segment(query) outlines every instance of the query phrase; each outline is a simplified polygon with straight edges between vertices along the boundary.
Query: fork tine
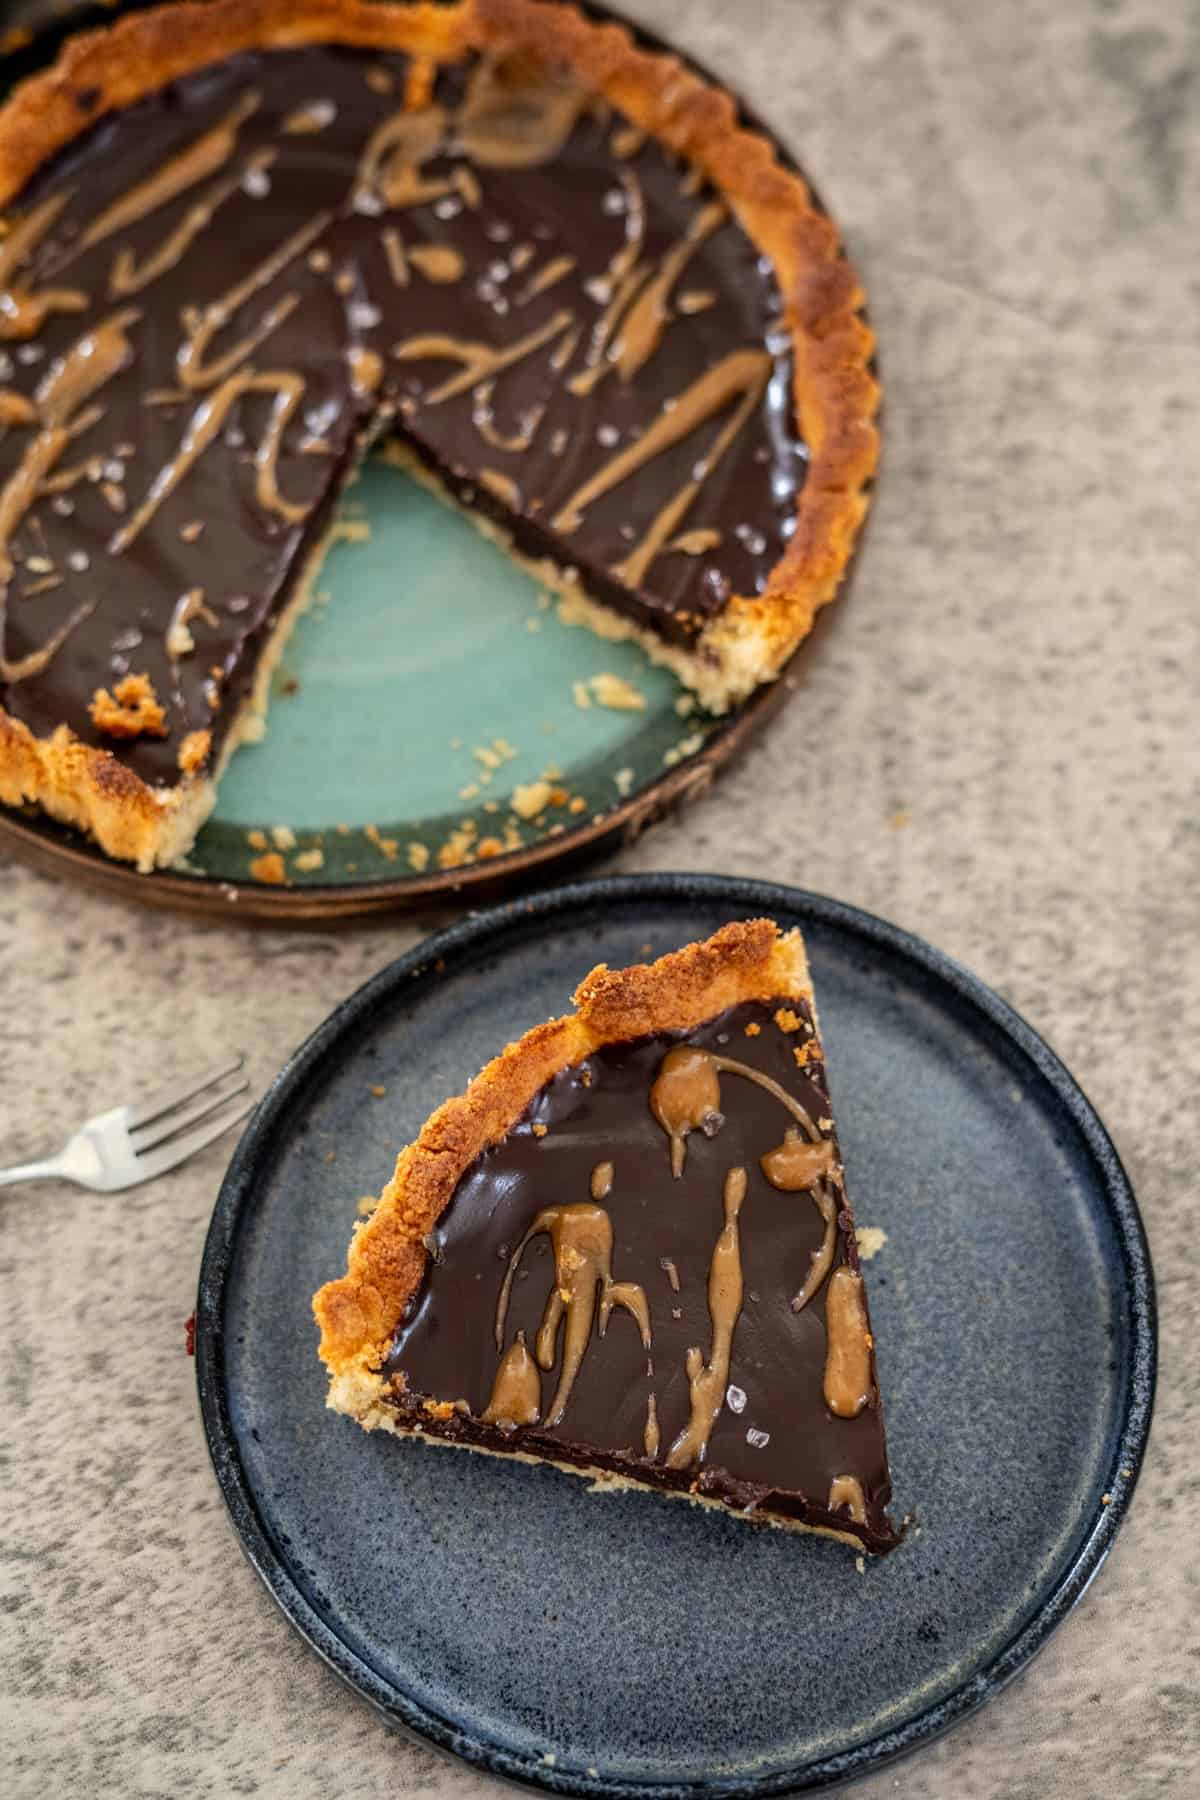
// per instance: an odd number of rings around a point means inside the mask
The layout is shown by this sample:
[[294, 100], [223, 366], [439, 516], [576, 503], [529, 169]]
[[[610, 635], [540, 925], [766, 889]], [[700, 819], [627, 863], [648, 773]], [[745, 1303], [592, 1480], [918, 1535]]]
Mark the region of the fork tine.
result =
[[249, 1087], [249, 1078], [244, 1075], [231, 1086], [219, 1088], [206, 1087], [190, 1105], [171, 1108], [147, 1125], [136, 1128], [130, 1132], [130, 1145], [136, 1155], [141, 1155], [156, 1145], [200, 1121]]
[[156, 1178], [197, 1153], [249, 1115], [256, 1103], [252, 1100], [239, 1106], [233, 1112], [226, 1112], [206, 1120], [189, 1133], [171, 1140], [150, 1153], [136, 1158], [137, 1178], [138, 1182]]
[[204, 1089], [241, 1068], [244, 1062], [244, 1055], [240, 1053], [233, 1057], [201, 1074], [183, 1079], [151, 1096], [138, 1106], [131, 1108], [126, 1121], [129, 1130], [138, 1129], [152, 1122], [165, 1112], [189, 1100]]

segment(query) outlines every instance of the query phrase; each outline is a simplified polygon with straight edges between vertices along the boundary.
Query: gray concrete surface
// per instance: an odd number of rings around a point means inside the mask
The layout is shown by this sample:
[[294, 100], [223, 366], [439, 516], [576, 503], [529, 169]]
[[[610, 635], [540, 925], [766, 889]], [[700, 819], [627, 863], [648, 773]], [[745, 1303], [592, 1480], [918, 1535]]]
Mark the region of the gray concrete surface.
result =
[[[1196, 1098], [1200, 1068], [1197, 576], [1197, 466], [1200, 461], [1200, 12], [1183, 0], [1024, 0], [986, 9], [925, 0], [718, 4], [718, 0], [638, 0], [635, 13], [725, 71], [797, 147], [840, 219], [868, 283], [887, 379], [887, 469], [855, 591], [810, 658], [802, 694], [715, 791], [622, 856], [619, 866], [765, 873], [839, 894], [932, 938], [1000, 989], [1059, 1049], [1107, 1119], [1137, 1186], [1158, 1259], [1163, 1365], [1154, 1441], [1134, 1513], [1107, 1570], [1026, 1678], [945, 1742], [859, 1787], [863, 1800], [1079, 1800], [1194, 1795], [1200, 1787], [1200, 1599], [1189, 1520], [1200, 1493]], [[0, 1516], [0, 1769], [11, 1796], [465, 1796], [494, 1786], [391, 1737], [292, 1635], [237, 1552], [205, 1457], [182, 1335], [221, 1162], [219, 1151], [121, 1203], [48, 1187], [4, 1197], [0, 1224], [4, 1493]], [[137, 1077], [193, 1068], [231, 1043], [248, 1045], [259, 1084], [334, 1003], [430, 925], [403, 921], [316, 939], [191, 925], [69, 890], [8, 863], [0, 880], [0, 1116], [3, 1150], [18, 1158]], [[792, 772], [801, 747], [822, 769], [820, 811], [797, 799]]]

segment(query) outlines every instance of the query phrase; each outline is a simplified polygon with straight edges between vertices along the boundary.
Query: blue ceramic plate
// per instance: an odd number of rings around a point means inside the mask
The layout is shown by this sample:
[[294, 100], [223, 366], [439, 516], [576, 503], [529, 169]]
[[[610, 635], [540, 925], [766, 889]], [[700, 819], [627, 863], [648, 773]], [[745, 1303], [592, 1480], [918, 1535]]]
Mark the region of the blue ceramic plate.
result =
[[[981, 1704], [1024, 1666], [1087, 1586], [1111, 1545], [1132, 1493], [1149, 1428], [1155, 1365], [1153, 1281], [1137, 1207], [1108, 1136], [1070, 1076], [1032, 1030], [969, 973], [919, 941], [854, 909], [791, 889], [711, 877], [664, 876], [592, 881], [480, 916], [431, 939], [347, 1000], [291, 1060], [258, 1110], [230, 1166], [207, 1241], [198, 1299], [197, 1372], [214, 1467], [246, 1553], [293, 1624], [344, 1679], [387, 1718], [477, 1765], [558, 1793], [636, 1797], [763, 1795], [828, 1787], [923, 1743]], [[806, 931], [848, 1173], [859, 1221], [888, 1233], [868, 1272], [898, 1509], [917, 1523], [894, 1556], [861, 1569], [841, 1545], [766, 1531], [638, 1493], [593, 1496], [573, 1477], [366, 1434], [327, 1411], [309, 1295], [341, 1267], [360, 1197], [380, 1190], [399, 1145], [508, 1038], [565, 1007], [580, 976], [600, 959], [616, 966], [680, 946], [730, 919], [764, 913]]]

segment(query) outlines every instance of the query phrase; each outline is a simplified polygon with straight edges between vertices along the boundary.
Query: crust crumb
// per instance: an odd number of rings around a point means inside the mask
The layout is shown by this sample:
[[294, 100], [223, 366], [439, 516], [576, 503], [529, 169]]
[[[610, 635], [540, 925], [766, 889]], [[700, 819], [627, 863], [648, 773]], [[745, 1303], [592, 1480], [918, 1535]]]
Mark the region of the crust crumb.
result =
[[415, 840], [408, 843], [406, 852], [409, 865], [415, 872], [420, 873], [426, 869], [430, 860], [430, 851], [427, 845]]
[[647, 705], [646, 697], [633, 683], [610, 672], [603, 672], [591, 678], [590, 685], [592, 697], [602, 707], [620, 711], [645, 710]]
[[751, 1021], [744, 1028], [744, 1035], [749, 1038], [758, 1036], [761, 1032], [761, 1027], [759, 1023]]
[[534, 1137], [543, 1138], [548, 1134], [548, 1126], [543, 1123], [533, 1123], [532, 1130]]
[[855, 1233], [860, 1261], [869, 1261], [881, 1250], [888, 1241], [886, 1232], [881, 1228], [870, 1226], [858, 1226]]
[[793, 1056], [797, 1067], [803, 1069], [811, 1062], [819, 1059], [819, 1052], [816, 1042], [813, 1040], [793, 1049]]
[[438, 866], [443, 869], [452, 869], [474, 858], [475, 852], [474, 844], [477, 834], [477, 828], [474, 822], [469, 819], [463, 821], [459, 828], [450, 834], [439, 850], [437, 856]]
[[385, 858], [389, 862], [396, 860], [399, 848], [398, 840], [381, 834], [377, 825], [369, 823], [364, 829], [365, 835]]
[[158, 700], [148, 674], [128, 674], [118, 683], [113, 694], [104, 686], [96, 689], [89, 707], [90, 716], [98, 729], [115, 738], [130, 739], [143, 735], [165, 738], [168, 734], [164, 709]]
[[793, 1009], [780, 1007], [776, 1010], [773, 1016], [775, 1024], [783, 1033], [795, 1033], [803, 1028], [803, 1020]]
[[286, 825], [276, 825], [271, 828], [270, 835], [276, 849], [287, 852], [295, 848], [297, 842], [294, 831]]
[[324, 865], [324, 858], [323, 851], [318, 847], [312, 847], [297, 854], [294, 859], [294, 867], [303, 872], [311, 872], [321, 869]]
[[252, 860], [249, 866], [249, 873], [255, 881], [272, 885], [283, 885], [286, 881], [285, 865], [282, 856], [275, 850], [259, 856]]
[[246, 831], [246, 840], [249, 846], [258, 851], [265, 851], [268, 847], [267, 839], [264, 832], [256, 827]]
[[195, 773], [207, 760], [211, 746], [211, 733], [206, 730], [196, 730], [186, 736], [180, 748], [177, 759], [179, 768], [185, 773]]
[[519, 785], [513, 790], [511, 801], [513, 811], [522, 819], [527, 821], [532, 819], [542, 812], [551, 801], [552, 791], [550, 783], [543, 779], [524, 785]]

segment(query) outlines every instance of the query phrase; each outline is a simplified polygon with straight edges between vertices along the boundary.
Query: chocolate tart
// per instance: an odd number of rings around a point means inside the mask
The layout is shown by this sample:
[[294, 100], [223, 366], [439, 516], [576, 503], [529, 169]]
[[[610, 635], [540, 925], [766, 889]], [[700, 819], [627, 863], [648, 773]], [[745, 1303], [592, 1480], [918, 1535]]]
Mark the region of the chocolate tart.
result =
[[886, 1511], [891, 1488], [866, 1293], [830, 1104], [813, 995], [801, 936], [764, 919], [728, 925], [707, 941], [625, 971], [596, 967], [577, 988], [574, 1012], [526, 1033], [432, 1115], [400, 1157], [374, 1212], [352, 1237], [346, 1276], [323, 1287], [313, 1301], [330, 1378], [329, 1405], [363, 1424], [465, 1448], [549, 1463], [606, 1487], [635, 1486], [723, 1508], [751, 1521], [825, 1533], [880, 1554], [899, 1541]]
[[179, 859], [210, 809], [223, 763], [239, 740], [260, 730], [269, 677], [319, 560], [336, 500], [369, 444], [380, 441], [535, 570], [577, 618], [608, 635], [634, 635], [720, 712], [775, 675], [838, 585], [865, 510], [876, 453], [874, 381], [858, 283], [831, 224], [762, 137], [740, 128], [733, 99], [619, 28], [539, 0], [464, 0], [444, 6], [366, 4], [358, 0], [215, 0], [140, 13], [70, 41], [55, 66], [16, 89], [0, 120], [0, 802], [37, 804], [143, 869]]

